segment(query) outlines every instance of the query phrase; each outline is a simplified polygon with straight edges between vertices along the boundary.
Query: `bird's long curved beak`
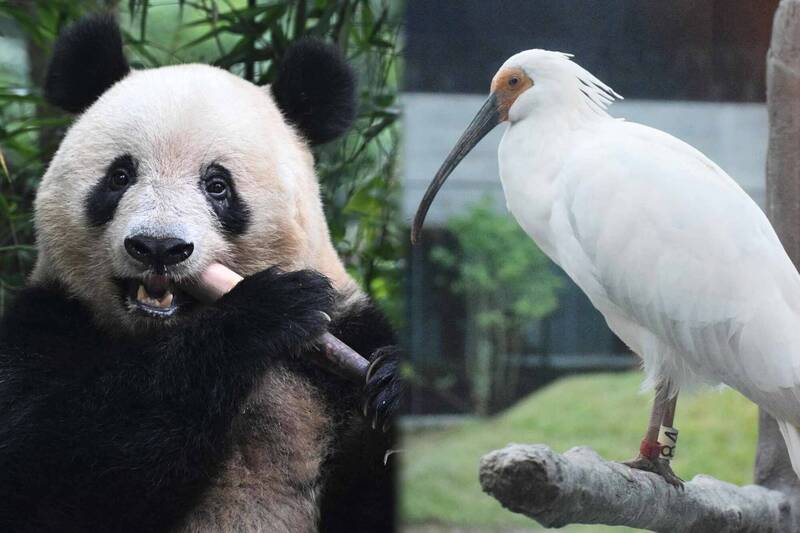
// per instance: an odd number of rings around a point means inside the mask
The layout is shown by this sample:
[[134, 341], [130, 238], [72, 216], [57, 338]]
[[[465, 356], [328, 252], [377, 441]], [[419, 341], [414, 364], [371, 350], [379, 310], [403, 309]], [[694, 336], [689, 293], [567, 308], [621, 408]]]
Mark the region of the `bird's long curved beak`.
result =
[[412, 226], [411, 239], [412, 244], [417, 244], [420, 234], [427, 213], [436, 195], [448, 177], [465, 156], [470, 152], [485, 135], [501, 122], [501, 113], [496, 95], [492, 92], [442, 164], [426, 191], [417, 210]]

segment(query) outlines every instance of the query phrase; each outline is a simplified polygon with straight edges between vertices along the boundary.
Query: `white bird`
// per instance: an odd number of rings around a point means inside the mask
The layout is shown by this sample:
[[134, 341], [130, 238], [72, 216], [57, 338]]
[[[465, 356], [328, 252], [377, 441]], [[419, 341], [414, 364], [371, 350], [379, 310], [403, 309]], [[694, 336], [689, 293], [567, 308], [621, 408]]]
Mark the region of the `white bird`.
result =
[[562, 53], [533, 49], [509, 57], [493, 78], [490, 96], [448, 156], [423, 197], [412, 229], [412, 241], [416, 241], [429, 206], [448, 175], [481, 138], [500, 122], [509, 122], [499, 148], [500, 176], [509, 211], [538, 246], [573, 279], [603, 315], [611, 329], [643, 360], [647, 384], [657, 389], [652, 414], [637, 458], [627, 465], [659, 473], [672, 484], [681, 484], [670, 468], [664, 441], [659, 444], [659, 426], [672, 427], [677, 392], [701, 384], [725, 384], [736, 389], [778, 420], [796, 474], [800, 470], [800, 277], [763, 212], [729, 175], [695, 148], [662, 131], [609, 116], [607, 106], [620, 95]]

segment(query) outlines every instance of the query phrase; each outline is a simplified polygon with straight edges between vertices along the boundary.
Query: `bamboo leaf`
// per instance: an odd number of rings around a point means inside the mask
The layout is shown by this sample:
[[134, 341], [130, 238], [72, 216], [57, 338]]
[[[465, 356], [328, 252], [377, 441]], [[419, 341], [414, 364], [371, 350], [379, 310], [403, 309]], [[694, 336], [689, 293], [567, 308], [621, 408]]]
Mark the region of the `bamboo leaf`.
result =
[[10, 180], [10, 177], [8, 167], [1, 147], [0, 149], [0, 169], [2, 169], [2, 171], [5, 177]]
[[150, 67], [157, 67], [161, 65], [161, 61], [148, 49], [148, 45], [146, 42], [142, 42], [136, 39], [128, 32], [123, 30], [123, 34], [127, 45], [148, 62]]
[[229, 28], [226, 26], [218, 26], [200, 36], [179, 47], [177, 51], [183, 51], [194, 47], [201, 43], [213, 38], [224, 33], [229, 31]]

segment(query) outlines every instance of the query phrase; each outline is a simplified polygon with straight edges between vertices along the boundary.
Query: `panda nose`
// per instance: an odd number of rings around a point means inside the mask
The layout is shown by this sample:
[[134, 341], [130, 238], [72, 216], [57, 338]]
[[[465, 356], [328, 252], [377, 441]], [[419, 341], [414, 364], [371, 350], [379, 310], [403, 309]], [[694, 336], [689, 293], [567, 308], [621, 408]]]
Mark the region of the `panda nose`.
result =
[[177, 238], [156, 238], [143, 235], [136, 235], [125, 239], [124, 246], [129, 255], [142, 264], [153, 267], [157, 271], [163, 271], [164, 267], [177, 264], [189, 258], [194, 250], [193, 244]]

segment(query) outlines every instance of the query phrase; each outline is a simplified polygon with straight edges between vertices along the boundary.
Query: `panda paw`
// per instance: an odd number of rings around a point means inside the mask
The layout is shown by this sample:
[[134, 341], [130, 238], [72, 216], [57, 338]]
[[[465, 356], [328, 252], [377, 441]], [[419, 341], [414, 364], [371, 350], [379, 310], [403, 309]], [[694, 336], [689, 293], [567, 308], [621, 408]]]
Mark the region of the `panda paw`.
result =
[[364, 394], [363, 414], [369, 421], [373, 429], [381, 429], [384, 433], [391, 427], [394, 415], [398, 407], [405, 390], [405, 383], [400, 374], [400, 364], [401, 356], [399, 348], [395, 346], [389, 346], [377, 350], [373, 355], [368, 369]]
[[317, 271], [303, 270], [284, 273], [273, 267], [244, 278], [237, 286], [219, 300], [218, 305], [223, 312], [225, 322], [224, 327], [237, 333], [258, 338], [265, 344], [281, 343], [292, 345], [313, 341], [326, 330], [334, 299], [334, 292], [328, 279]]

